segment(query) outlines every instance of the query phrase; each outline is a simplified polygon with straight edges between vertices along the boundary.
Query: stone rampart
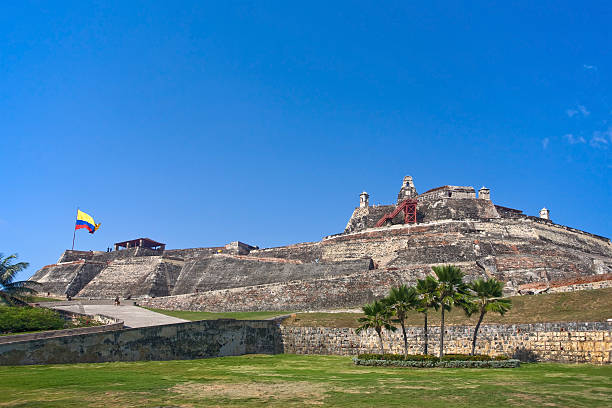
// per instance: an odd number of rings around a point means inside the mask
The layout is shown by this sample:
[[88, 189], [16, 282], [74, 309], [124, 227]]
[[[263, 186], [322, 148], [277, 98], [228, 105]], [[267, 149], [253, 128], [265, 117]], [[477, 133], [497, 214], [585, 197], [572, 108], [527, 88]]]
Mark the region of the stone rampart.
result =
[[[533, 360], [578, 363], [611, 364], [612, 360], [612, 322], [582, 322], [580, 323], [548, 323], [505, 325], [482, 325], [479, 331], [476, 353], [493, 355], [504, 355], [526, 360]], [[298, 327], [281, 326], [285, 353], [306, 354], [356, 355], [362, 353], [380, 353], [378, 336], [372, 329], [356, 334], [353, 328]], [[474, 326], [447, 326], [444, 339], [445, 353], [470, 353]], [[423, 353], [423, 327], [407, 327], [409, 354], [419, 354]], [[404, 350], [402, 333], [399, 329], [395, 334], [387, 331], [383, 333], [383, 342], [386, 352], [402, 354]], [[429, 353], [437, 356], [439, 349], [439, 327], [429, 327]]]
[[371, 259], [359, 259], [343, 261], [331, 264], [325, 263], [303, 263], [299, 261], [284, 259], [270, 259], [248, 256], [226, 255], [220, 254], [207, 257], [203, 257], [187, 261], [182, 269], [173, 292], [174, 295], [190, 293], [211, 291], [241, 287], [246, 287], [299, 280], [346, 275], [371, 269]]
[[612, 287], [612, 273], [600, 275], [595, 275], [549, 282], [536, 282], [519, 286], [519, 293], [523, 294], [534, 293], [552, 293], [571, 292], [579, 290], [592, 290]]
[[251, 250], [249, 254], [250, 256], [296, 260], [306, 263], [311, 263], [321, 259], [321, 250], [319, 242], [306, 242], [308, 243], [303, 243], [281, 247], [277, 247], [262, 249]]
[[430, 271], [429, 266], [421, 265], [409, 270], [372, 270], [346, 275], [307, 280], [301, 280], [235, 288], [156, 298], [145, 298], [138, 301], [139, 306], [171, 310], [186, 310], [220, 312], [237, 311], [259, 311], [278, 310], [282, 311], [321, 310], [348, 307], [357, 307], [386, 295], [390, 287], [403, 283], [415, 283], [416, 278], [422, 278]]
[[282, 340], [278, 325], [272, 321], [211, 320], [175, 324], [60, 337], [0, 344], [0, 365], [56, 364], [73, 363], [94, 363], [114, 361], [136, 361], [192, 359], [249, 354], [273, 354], [282, 353]]

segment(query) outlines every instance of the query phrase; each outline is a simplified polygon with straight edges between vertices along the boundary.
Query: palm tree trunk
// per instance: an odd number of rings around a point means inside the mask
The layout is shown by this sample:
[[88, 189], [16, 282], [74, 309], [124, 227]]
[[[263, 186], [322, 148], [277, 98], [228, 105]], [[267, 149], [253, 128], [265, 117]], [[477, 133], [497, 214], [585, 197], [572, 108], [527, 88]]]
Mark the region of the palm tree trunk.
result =
[[482, 307], [478, 322], [476, 326], [475, 326], [472, 344], [471, 356], [475, 354], [475, 350], [477, 338], [478, 331], [484, 316], [486, 312], [484, 307]]
[[405, 356], [409, 355], [408, 354], [407, 337], [407, 336], [405, 328], [405, 324], [404, 320], [401, 320], [401, 325], [403, 334], [404, 342]]
[[382, 354], [384, 354], [384, 348], [383, 344], [382, 335], [381, 331], [377, 330], [377, 331], [379, 338], [381, 353]]
[[427, 355], [428, 353], [428, 316], [426, 311], [424, 314], [424, 354]]
[[444, 337], [445, 323], [444, 319], [445, 315], [444, 305], [442, 305], [441, 317], [440, 338], [440, 345], [439, 356], [440, 360], [443, 356], [444, 348]]

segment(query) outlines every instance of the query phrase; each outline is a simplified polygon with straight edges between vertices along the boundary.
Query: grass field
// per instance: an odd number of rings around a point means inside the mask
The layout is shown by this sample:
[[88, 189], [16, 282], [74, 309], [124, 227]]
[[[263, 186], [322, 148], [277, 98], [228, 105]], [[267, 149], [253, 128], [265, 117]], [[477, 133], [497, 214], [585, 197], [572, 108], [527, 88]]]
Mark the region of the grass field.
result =
[[163, 314], [187, 320], [197, 321], [198, 320], [211, 320], [228, 318], [240, 320], [261, 320], [283, 315], [290, 314], [291, 312], [280, 311], [244, 312], [221, 312], [217, 313], [213, 312], [185, 311], [176, 311], [148, 308], [147, 309]]
[[516, 369], [408, 369], [354, 366], [350, 358], [337, 356], [252, 355], [246, 356], [184, 361], [89, 364], [40, 366], [0, 367], [0, 406], [15, 407], [138, 407], [262, 406], [285, 407], [310, 405], [341, 406], [463, 407], [518, 406], [609, 407], [612, 400], [612, 366], [544, 364], [528, 364]]
[[[556, 322], [577, 321], [604, 321], [612, 316], [612, 288], [596, 290], [526, 296], [511, 297], [513, 308], [503, 316], [489, 312], [482, 323], [505, 323], [509, 324], [520, 323]], [[363, 315], [357, 313], [298, 313], [295, 318], [289, 318], [284, 321], [284, 325], [303, 326], [340, 327], [358, 327], [357, 318]], [[468, 319], [461, 310], [455, 309], [445, 316], [446, 324], [460, 324], [475, 325], [478, 318], [477, 314]], [[423, 325], [423, 315], [417, 312], [411, 312], [408, 317], [408, 325]], [[439, 324], [439, 313], [432, 309], [429, 314], [429, 323], [433, 325]]]

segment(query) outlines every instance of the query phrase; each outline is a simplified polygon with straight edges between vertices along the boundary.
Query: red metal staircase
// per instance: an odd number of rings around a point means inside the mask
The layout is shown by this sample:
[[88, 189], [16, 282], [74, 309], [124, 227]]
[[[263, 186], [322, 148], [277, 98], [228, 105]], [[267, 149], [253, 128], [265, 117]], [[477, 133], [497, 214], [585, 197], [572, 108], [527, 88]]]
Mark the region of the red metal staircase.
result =
[[386, 222], [392, 220], [396, 216], [402, 211], [404, 211], [404, 224], [417, 222], [416, 211], [417, 203], [417, 199], [407, 199], [398, 204], [393, 212], [385, 214], [376, 224], [375, 227], [379, 227], [383, 226]]

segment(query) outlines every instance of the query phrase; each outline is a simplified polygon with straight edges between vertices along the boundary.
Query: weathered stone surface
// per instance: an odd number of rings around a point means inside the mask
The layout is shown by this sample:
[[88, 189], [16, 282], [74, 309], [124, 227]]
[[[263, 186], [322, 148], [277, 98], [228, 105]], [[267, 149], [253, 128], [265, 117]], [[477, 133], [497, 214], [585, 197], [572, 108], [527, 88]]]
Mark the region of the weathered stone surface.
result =
[[121, 361], [166, 360], [191, 359], [248, 354], [273, 354], [282, 353], [282, 340], [278, 325], [272, 321], [214, 320], [216, 321], [201, 321], [114, 331], [101, 333], [93, 333], [4, 344], [0, 344], [0, 365], [52, 364]]
[[[93, 333], [0, 344], [0, 365], [44, 364], [124, 361], [189, 359], [258, 353], [267, 354], [281, 353], [355, 355], [361, 353], [379, 353], [379, 345], [377, 335], [371, 330], [357, 334], [350, 328], [292, 327], [279, 325], [273, 321], [251, 321], [217, 320], [192, 322], [143, 328], [119, 330], [102, 333]], [[480, 329], [476, 352], [491, 355], [502, 355], [546, 361], [605, 364], [611, 363], [612, 345], [611, 324], [603, 322], [587, 322], [583, 323], [557, 323], [510, 325], [483, 325]], [[466, 353], [470, 351], [473, 326], [448, 326], [445, 335], [445, 353]], [[407, 327], [409, 354], [422, 354], [423, 332], [422, 327]], [[386, 352], [403, 353], [403, 339], [400, 332], [392, 333], [384, 332], [383, 337]], [[429, 334], [430, 354], [438, 354], [439, 327], [430, 327]]]
[[[504, 325], [484, 325], [480, 327], [476, 351], [479, 354], [504, 355], [523, 359], [527, 356], [543, 361], [578, 363], [608, 364], [612, 362], [612, 324], [608, 322], [583, 322], [579, 323], [555, 323]], [[298, 327], [281, 326], [285, 353], [302, 354], [356, 355], [362, 353], [379, 353], [380, 349], [378, 336], [372, 329], [356, 334], [354, 329], [348, 328]], [[444, 342], [446, 353], [470, 353], [474, 326], [446, 326]], [[393, 332], [384, 331], [383, 342], [386, 352], [402, 354], [404, 350], [402, 331]], [[409, 354], [423, 354], [423, 327], [407, 327]], [[439, 353], [439, 327], [429, 327], [429, 353], [435, 355]]]

